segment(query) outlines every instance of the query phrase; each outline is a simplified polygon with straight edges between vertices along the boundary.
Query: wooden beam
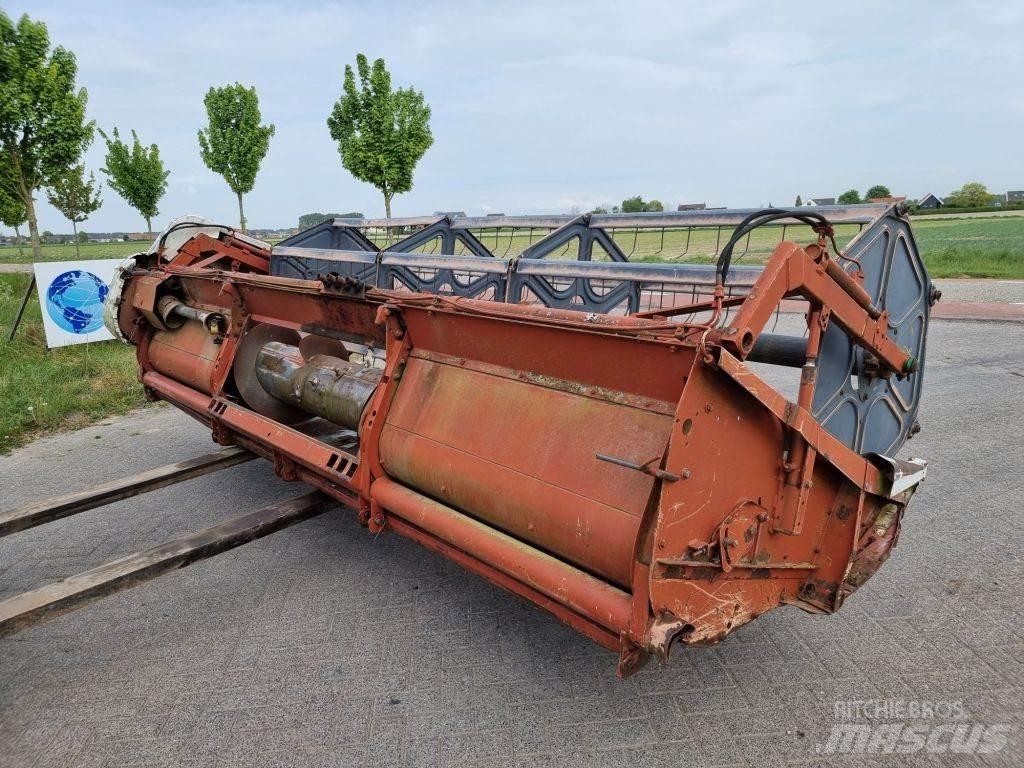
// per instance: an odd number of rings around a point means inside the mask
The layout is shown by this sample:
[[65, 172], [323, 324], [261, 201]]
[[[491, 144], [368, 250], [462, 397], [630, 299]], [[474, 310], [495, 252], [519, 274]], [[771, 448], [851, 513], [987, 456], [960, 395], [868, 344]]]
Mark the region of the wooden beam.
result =
[[66, 495], [41, 500], [7, 512], [0, 512], [0, 537], [50, 522], [101, 506], [148, 492], [251, 460], [256, 456], [238, 447], [231, 447], [227, 449], [173, 464], [151, 469], [135, 475], [104, 483]]
[[107, 595], [132, 587], [163, 574], [231, 549], [322, 513], [334, 502], [324, 494], [315, 491], [232, 519], [190, 535], [121, 558], [85, 572], [19, 595], [0, 602], [0, 636], [12, 634], [27, 627], [72, 610]]

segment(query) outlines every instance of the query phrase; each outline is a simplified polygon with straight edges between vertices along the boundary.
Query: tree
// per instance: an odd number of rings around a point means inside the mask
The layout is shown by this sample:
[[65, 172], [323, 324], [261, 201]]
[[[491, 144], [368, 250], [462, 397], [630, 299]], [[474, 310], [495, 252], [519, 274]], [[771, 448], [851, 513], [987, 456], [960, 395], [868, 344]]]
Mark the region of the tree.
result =
[[88, 242], [88, 236], [86, 232], [82, 231], [81, 232], [77, 232], [76, 239], [78, 243], [84, 244]]
[[121, 140], [117, 127], [112, 130], [112, 137], [98, 130], [107, 145], [106, 164], [101, 170], [108, 178], [108, 183], [113, 190], [145, 218], [147, 232], [152, 232], [152, 218], [159, 214], [158, 203], [166, 192], [169, 173], [164, 166], [156, 144], [152, 144], [147, 148], [142, 145], [135, 131], [131, 130], [132, 146]]
[[93, 138], [94, 123], [85, 121], [86, 89], [75, 90], [77, 64], [73, 54], [58, 45], [51, 52], [47, 27], [23, 14], [16, 25], [0, 10], [0, 151], [10, 165], [10, 172], [0, 176], [6, 192], [24, 205], [34, 256], [38, 261], [42, 258], [34, 196], [35, 192], [76, 163]]
[[960, 189], [949, 194], [945, 200], [945, 206], [950, 207], [983, 207], [992, 203], [995, 196], [988, 192], [986, 185], [978, 182], [965, 183]]
[[621, 209], [623, 213], [635, 213], [645, 211], [645, 205], [646, 205], [641, 196], [636, 196], [622, 200]]
[[383, 194], [387, 219], [391, 217], [391, 202], [394, 195], [411, 191], [413, 184], [413, 173], [417, 164], [434, 141], [429, 126], [431, 110], [422, 93], [412, 88], [392, 90], [391, 77], [382, 58], [375, 60], [371, 69], [364, 54], [358, 54], [355, 61], [360, 84], [357, 89], [355, 73], [350, 65], [346, 65], [342, 95], [335, 104], [327, 123], [332, 138], [337, 142], [343, 166], [359, 180], [372, 184]]
[[851, 204], [857, 204], [863, 202], [857, 189], [851, 189], [842, 193], [838, 198], [837, 202], [844, 205]]
[[593, 214], [608, 214], [609, 210], [607, 206], [600, 205], [594, 208], [591, 212]]
[[644, 210], [648, 212], [664, 212], [664, 204], [660, 201], [655, 199], [650, 201], [645, 204]]
[[19, 258], [23, 257], [23, 249], [20, 231], [20, 227], [26, 220], [26, 210], [24, 204], [19, 198], [7, 191], [10, 186], [1, 180], [12, 172], [9, 163], [2, 162], [4, 157], [0, 156], [0, 220], [4, 225], [14, 229]]
[[875, 185], [870, 187], [865, 194], [865, 199], [871, 200], [869, 199], [888, 197], [892, 195], [889, 188], [883, 185]]
[[88, 181], [84, 177], [84, 165], [78, 165], [68, 169], [65, 173], [51, 181], [47, 196], [50, 203], [72, 223], [76, 257], [80, 257], [77, 224], [85, 221], [89, 215], [100, 207], [101, 200], [94, 175], [90, 173]]
[[798, 194], [796, 197], [794, 204], [795, 207], [800, 207], [803, 205], [802, 200], [800, 195]]
[[269, 149], [269, 142], [275, 131], [274, 125], [262, 125], [258, 97], [254, 87], [247, 88], [237, 83], [219, 88], [210, 88], [204, 99], [209, 122], [208, 127], [198, 133], [202, 159], [209, 169], [223, 177], [237, 197], [241, 231], [247, 230], [243, 204], [243, 195], [253, 189], [260, 166]]

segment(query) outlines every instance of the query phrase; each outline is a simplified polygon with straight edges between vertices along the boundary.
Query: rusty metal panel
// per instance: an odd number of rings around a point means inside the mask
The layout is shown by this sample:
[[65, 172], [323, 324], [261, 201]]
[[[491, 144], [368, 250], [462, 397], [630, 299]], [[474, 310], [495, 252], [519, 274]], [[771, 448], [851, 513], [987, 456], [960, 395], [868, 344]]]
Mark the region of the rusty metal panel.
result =
[[569, 383], [558, 389], [519, 379], [514, 372], [485, 372], [449, 362], [412, 358], [406, 367], [381, 437], [380, 458], [387, 472], [412, 487], [626, 587], [630, 582], [632, 554], [641, 515], [650, 500], [654, 482], [651, 476], [597, 460], [596, 453], [610, 454], [643, 463], [663, 455], [671, 424], [670, 416], [581, 393]]
[[[482, 256], [490, 276], [548, 281], [553, 291], [535, 303], [519, 303], [514, 289], [501, 302], [444, 294], [442, 272], [470, 263], [458, 257], [372, 252], [351, 262], [406, 270], [417, 277], [402, 290], [266, 276], [213, 252], [195, 266], [168, 265], [135, 271], [134, 278], [176, 278], [151, 282], [154, 301], [166, 295], [231, 318], [216, 358], [211, 397], [190, 381], [186, 359], [168, 361], [156, 329], [134, 305], [121, 305], [120, 327], [137, 346], [149, 395], [166, 398], [211, 427], [215, 441], [237, 443], [272, 460], [279, 476], [309, 483], [351, 506], [370, 532], [397, 531], [528, 599], [607, 647], [620, 648], [619, 674], [631, 674], [651, 654], [667, 656], [673, 642], [715, 643], [754, 617], [786, 603], [817, 613], [834, 611], [890, 556], [908, 501], [924, 475], [924, 461], [903, 462], [858, 450], [828, 430], [814, 404], [817, 380], [849, 373], [820, 341], [835, 327], [876, 387], [907, 397], [919, 395], [923, 345], [904, 344], [904, 330], [923, 340], [921, 293], [927, 282], [910, 250], [847, 270], [833, 241], [832, 223], [869, 219], [870, 227], [904, 225], [901, 210], [868, 208], [822, 211], [701, 212], [682, 216], [552, 218], [547, 246], [570, 233], [600, 241], [602, 227], [743, 224], [729, 239], [718, 268], [519, 258], [508, 263]], [[329, 391], [306, 392], [235, 369], [256, 365], [244, 341], [295, 332], [316, 333], [337, 360], [337, 374], [363, 363], [374, 366], [365, 406], [341, 415], [318, 405]], [[751, 283], [730, 296], [724, 279], [733, 245], [758, 222], [794, 220], [813, 226], [814, 243], [781, 243]], [[352, 453], [333, 446], [324, 433], [286, 427], [250, 393], [243, 408], [230, 381], [258, 385], [267, 399], [352, 426], [362, 413]], [[636, 287], [677, 282], [691, 268], [690, 284], [703, 279], [704, 296], [626, 316], [612, 313], [637, 309]], [[807, 341], [773, 339], [764, 333], [783, 301], [796, 295], [807, 300]], [[799, 367], [798, 398], [792, 403], [743, 363], [749, 357]], [[452, 235], [461, 224], [447, 219], [431, 231]], [[352, 341], [376, 348], [347, 358]], [[296, 363], [309, 362], [299, 341], [290, 354]], [[437, 218], [386, 226], [434, 226]], [[864, 428], [884, 432], [869, 416], [858, 420]], [[905, 294], [891, 287], [893, 278], [913, 286]], [[603, 311], [577, 311], [590, 301]], [[130, 276], [125, 295], [138, 288]]]
[[149, 358], [154, 368], [207, 394], [212, 393], [216, 361], [220, 348], [214, 336], [209, 333], [202, 323], [191, 320], [174, 330], [162, 331], [155, 333], [149, 345]]

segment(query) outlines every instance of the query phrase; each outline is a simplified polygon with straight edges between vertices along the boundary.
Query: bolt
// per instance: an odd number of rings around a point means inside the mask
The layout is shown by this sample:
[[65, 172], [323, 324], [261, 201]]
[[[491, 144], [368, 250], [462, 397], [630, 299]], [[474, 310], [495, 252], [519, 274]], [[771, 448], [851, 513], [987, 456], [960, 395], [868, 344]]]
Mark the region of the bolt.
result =
[[710, 402], [705, 405], [705, 410], [708, 414], [709, 413], [713, 411], [713, 406]]
[[383, 516], [379, 515], [377, 515], [373, 520], [374, 524], [378, 526], [383, 526], [384, 522], [384, 520]]
[[683, 479], [689, 479], [691, 476], [691, 470], [687, 468], [683, 468], [682, 475]]

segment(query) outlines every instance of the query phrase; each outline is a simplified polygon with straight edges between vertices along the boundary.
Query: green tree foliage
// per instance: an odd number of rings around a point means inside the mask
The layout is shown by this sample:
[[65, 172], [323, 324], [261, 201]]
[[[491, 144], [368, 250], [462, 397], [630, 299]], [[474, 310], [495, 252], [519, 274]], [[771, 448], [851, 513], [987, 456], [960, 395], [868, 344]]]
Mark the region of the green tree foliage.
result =
[[431, 110], [422, 93], [412, 88], [392, 90], [391, 77], [382, 58], [375, 60], [371, 68], [364, 54], [358, 54], [356, 60], [359, 82], [357, 87], [356, 74], [350, 65], [346, 65], [342, 97], [338, 99], [327, 121], [331, 136], [337, 143], [343, 166], [357, 179], [372, 184], [383, 193], [386, 216], [391, 217], [391, 201], [394, 195], [408, 192], [413, 187], [413, 175], [416, 165], [434, 141], [429, 126]]
[[47, 196], [50, 203], [72, 223], [76, 255], [80, 258], [77, 224], [85, 221], [89, 215], [100, 207], [101, 199], [94, 175], [90, 173], [86, 182], [84, 165], [75, 165], [61, 175], [51, 180]]
[[[656, 200], [644, 201], [640, 195], [623, 200], [621, 206], [614, 206], [610, 211], [616, 213], [620, 212], [625, 213], [654, 212], [662, 212], [665, 210], [663, 202]], [[595, 210], [594, 212], [608, 212], [608, 208], [601, 208], [600, 211]]]
[[146, 148], [140, 141], [135, 131], [131, 130], [132, 142], [131, 147], [121, 139], [116, 126], [110, 136], [100, 130], [107, 147], [105, 166], [100, 170], [108, 176], [108, 183], [113, 190], [145, 218], [147, 232], [152, 232], [152, 218], [159, 214], [158, 203], [166, 192], [169, 173], [165, 168], [155, 143]]
[[862, 203], [862, 200], [858, 190], [854, 189], [850, 189], [839, 195], [837, 202], [845, 205]]
[[8, 191], [10, 187], [4, 180], [12, 173], [10, 162], [6, 162], [4, 157], [0, 155], [0, 220], [4, 225], [14, 229], [18, 250], [19, 258], [23, 256], [23, 250], [20, 231], [20, 226], [26, 222], [27, 216], [24, 204], [18, 197]]
[[76, 91], [77, 64], [73, 54], [58, 45], [51, 51], [46, 25], [23, 15], [16, 24], [0, 10], [0, 151], [10, 165], [9, 173], [0, 175], [5, 191], [24, 205], [34, 256], [38, 261], [42, 259], [34, 194], [76, 163], [93, 138], [94, 123], [85, 119], [87, 94], [84, 88]]
[[869, 200], [875, 198], [887, 197], [891, 196], [890, 189], [884, 185], [875, 185], [870, 187], [865, 194], [865, 199]]
[[645, 211], [645, 203], [641, 196], [635, 196], [623, 200], [621, 204], [621, 210], [625, 213], [635, 213]]
[[82, 231], [83, 232], [77, 232], [76, 239], [77, 243], [83, 244], [88, 242], [88, 236], [86, 232]]
[[262, 125], [258, 97], [254, 87], [247, 88], [237, 83], [219, 88], [210, 88], [204, 99], [209, 125], [198, 133], [202, 159], [209, 169], [222, 176], [236, 195], [239, 209], [240, 228], [245, 232], [246, 226], [242, 196], [253, 189], [260, 166], [269, 149], [269, 142], [275, 131], [274, 125]]
[[983, 207], [991, 204], [995, 196], [988, 192], [986, 185], [978, 182], [965, 183], [959, 190], [950, 193], [945, 199], [944, 204], [947, 207]]
[[794, 205], [795, 207], [799, 207], [803, 205], [802, 199], [800, 195], [798, 194], [795, 199]]

